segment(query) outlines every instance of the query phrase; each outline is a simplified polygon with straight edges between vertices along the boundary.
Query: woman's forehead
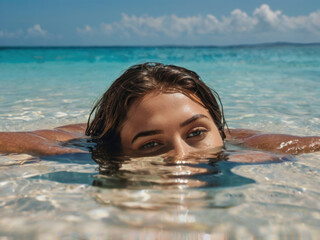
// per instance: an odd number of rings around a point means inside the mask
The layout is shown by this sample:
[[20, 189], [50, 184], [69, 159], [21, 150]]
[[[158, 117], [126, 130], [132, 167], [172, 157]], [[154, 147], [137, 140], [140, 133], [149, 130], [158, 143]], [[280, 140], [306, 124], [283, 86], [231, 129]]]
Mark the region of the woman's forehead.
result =
[[187, 94], [179, 92], [152, 92], [147, 94], [143, 97], [133, 102], [129, 109], [128, 113], [132, 113], [134, 114], [138, 111], [144, 111], [142, 110], [150, 111], [153, 113], [168, 111], [169, 113], [173, 110], [182, 110], [177, 108], [182, 108], [191, 107], [199, 109], [199, 108], [203, 108], [207, 110], [200, 98], [193, 94]]
[[126, 119], [121, 126], [120, 131], [125, 130], [140, 128], [153, 125], [165, 125], [166, 123], [170, 124], [176, 122], [180, 122], [186, 119], [191, 117], [196, 114], [200, 114], [205, 115], [210, 119], [212, 119], [210, 114], [208, 110], [196, 101], [188, 97], [181, 93], [152, 93], [148, 94], [141, 99], [132, 103], [127, 113]]

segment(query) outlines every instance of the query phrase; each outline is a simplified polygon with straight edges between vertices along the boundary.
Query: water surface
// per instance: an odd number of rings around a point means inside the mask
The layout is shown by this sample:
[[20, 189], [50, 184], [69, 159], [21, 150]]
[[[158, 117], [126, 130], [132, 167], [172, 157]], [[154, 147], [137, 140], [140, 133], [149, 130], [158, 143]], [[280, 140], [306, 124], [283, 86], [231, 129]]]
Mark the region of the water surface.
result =
[[[98, 167], [89, 154], [64, 155], [39, 158], [25, 154], [0, 155], [0, 237], [32, 239], [80, 238], [84, 239], [114, 237], [126, 239], [141, 238], [201, 239], [231, 237], [242, 239], [254, 238], [269, 239], [295, 238], [316, 239], [319, 234], [320, 219], [319, 190], [320, 178], [319, 153], [300, 155], [283, 162], [260, 164], [237, 164], [209, 159], [196, 159], [191, 163], [170, 163], [161, 158], [132, 159], [123, 163], [119, 168], [107, 175], [99, 174]], [[151, 61], [180, 65], [196, 71], [202, 79], [219, 93], [223, 102], [227, 121], [231, 128], [247, 128], [270, 132], [304, 135], [320, 135], [320, 45], [275, 45], [269, 46], [224, 47], [180, 47], [48, 48], [0, 48], [0, 131], [22, 131], [56, 127], [65, 124], [85, 122], [93, 104], [116, 77], [133, 64]], [[247, 151], [229, 145], [228, 151]]]

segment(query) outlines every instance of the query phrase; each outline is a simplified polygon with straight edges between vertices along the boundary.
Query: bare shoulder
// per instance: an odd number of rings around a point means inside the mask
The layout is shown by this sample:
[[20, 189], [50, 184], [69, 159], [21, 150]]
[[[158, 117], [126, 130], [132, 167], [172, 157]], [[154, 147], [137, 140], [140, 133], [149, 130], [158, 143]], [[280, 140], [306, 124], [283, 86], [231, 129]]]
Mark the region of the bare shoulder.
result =
[[320, 151], [320, 136], [299, 136], [283, 134], [261, 134], [254, 136], [250, 137], [244, 140], [244, 144], [247, 146], [264, 150], [269, 151], [280, 153], [292, 154], [294, 155], [304, 153], [310, 153]]
[[231, 129], [227, 136], [226, 140], [232, 143], [241, 144], [248, 147], [261, 150], [278, 153], [293, 154], [308, 153], [313, 152], [320, 151], [320, 136], [298, 136], [285, 134], [271, 133], [266, 134], [259, 131], [252, 130], [246, 129]]
[[261, 134], [261, 132], [259, 131], [248, 129], [227, 129], [225, 130], [226, 140], [229, 141], [238, 141], [240, 142], [250, 137], [255, 136]]
[[71, 125], [66, 125], [54, 128], [54, 129], [37, 130], [32, 132], [29, 132], [38, 135], [45, 138], [45, 139], [50, 140], [61, 142], [70, 140], [78, 138], [86, 138], [85, 134], [86, 124], [69, 124]]
[[86, 129], [87, 125], [86, 123], [81, 123], [77, 124], [72, 124], [61, 126], [54, 129], [59, 130], [61, 130], [69, 132], [71, 132], [84, 133]]
[[67, 153], [83, 152], [82, 150], [71, 148], [64, 147], [61, 143], [74, 139], [86, 138], [85, 133], [86, 124], [72, 124], [59, 127], [52, 129], [48, 129], [32, 131], [24, 132], [0, 132], [0, 153], [27, 153], [39, 155], [49, 155]]

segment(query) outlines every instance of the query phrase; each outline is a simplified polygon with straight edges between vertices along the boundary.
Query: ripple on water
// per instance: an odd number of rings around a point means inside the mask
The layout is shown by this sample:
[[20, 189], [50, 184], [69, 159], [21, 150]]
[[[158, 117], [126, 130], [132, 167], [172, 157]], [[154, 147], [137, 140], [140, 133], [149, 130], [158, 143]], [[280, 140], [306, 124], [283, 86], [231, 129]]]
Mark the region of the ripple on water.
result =
[[[161, 162], [153, 165], [149, 162], [124, 164], [122, 171], [103, 177], [97, 174], [97, 166], [78, 156], [70, 159], [39, 159], [26, 156], [0, 156], [0, 236], [17, 239], [98, 239], [122, 237], [128, 239], [317, 239], [320, 234], [319, 175], [319, 154], [299, 155], [296, 161], [272, 164], [223, 166], [213, 166], [205, 163], [165, 165]], [[0, 75], [4, 83], [0, 91], [0, 130], [17, 131], [51, 128], [70, 123], [86, 122], [90, 107], [103, 90], [126, 66], [146, 58], [156, 61], [172, 62], [179, 65], [183, 63], [196, 71], [219, 92], [223, 101], [229, 126], [255, 129], [263, 131], [304, 135], [319, 135], [319, 46], [207, 48], [140, 48], [10, 49], [1, 51], [2, 66]]]

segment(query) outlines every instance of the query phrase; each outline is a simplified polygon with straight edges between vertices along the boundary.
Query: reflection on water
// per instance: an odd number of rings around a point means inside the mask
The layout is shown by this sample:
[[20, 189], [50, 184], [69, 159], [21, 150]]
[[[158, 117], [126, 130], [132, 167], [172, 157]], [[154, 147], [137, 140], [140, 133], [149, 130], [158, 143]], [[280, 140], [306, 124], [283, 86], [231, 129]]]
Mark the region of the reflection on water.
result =
[[[252, 238], [267, 234], [270, 230], [286, 236], [316, 236], [320, 217], [318, 207], [319, 191], [314, 179], [320, 174], [316, 164], [310, 167], [295, 161], [282, 162], [275, 164], [243, 164], [230, 162], [224, 157], [237, 151], [232, 150], [219, 155], [210, 154], [182, 159], [159, 157], [137, 158], [114, 158], [104, 165], [102, 171], [98, 173], [98, 167], [92, 160], [90, 154], [75, 154], [45, 157], [23, 165], [3, 165], [1, 169], [0, 202], [2, 221], [0, 231], [5, 236], [14, 236], [18, 239], [24, 237], [28, 239], [52, 237], [61, 238], [85, 238], [89, 234], [94, 237], [101, 236], [117, 238], [126, 232], [126, 237], [134, 239], [147, 235], [153, 237], [183, 239], [191, 237], [198, 238], [221, 236], [225, 238]], [[14, 231], [14, 226], [24, 226], [24, 231]], [[305, 221], [308, 228], [298, 224]], [[306, 181], [301, 185], [302, 178]]]
[[92, 184], [93, 180], [95, 174], [89, 173], [82, 173], [70, 171], [59, 171], [57, 172], [49, 173], [36, 176], [32, 177], [29, 178], [32, 179], [36, 179], [47, 180], [60, 183], [71, 184]]
[[[103, 170], [104, 174], [100, 174], [95, 180], [93, 185], [106, 188], [146, 189], [171, 189], [194, 188], [238, 186], [254, 182], [253, 180], [233, 174], [230, 170], [237, 164], [211, 156], [212, 157], [193, 158], [193, 157], [177, 160], [170, 158], [159, 157], [137, 158], [121, 161], [121, 165], [116, 161], [111, 161]], [[111, 170], [109, 172], [108, 166]]]
[[[165, 190], [170, 189], [197, 188], [210, 188], [238, 186], [255, 182], [251, 179], [247, 178], [232, 173], [231, 169], [239, 164], [226, 161], [228, 160], [226, 152], [220, 152], [218, 153], [209, 153], [205, 155], [194, 155], [178, 160], [173, 158], [160, 156], [154, 157], [137, 158], [117, 157], [107, 159], [99, 166], [100, 174], [83, 173], [68, 171], [57, 171], [52, 173], [48, 173], [32, 177], [34, 179], [44, 179], [61, 183], [76, 184], [92, 184], [93, 186], [111, 189], [161, 189]], [[61, 163], [94, 164], [89, 159], [90, 154], [69, 154], [54, 156], [43, 157], [42, 159], [48, 161], [55, 161]]]
[[[227, 208], [234, 206], [242, 202], [244, 198], [242, 194], [221, 194], [219, 189], [224, 189], [228, 187], [235, 187], [256, 182], [253, 180], [233, 173], [231, 169], [239, 164], [227, 161], [227, 156], [226, 152], [221, 152], [203, 155], [194, 155], [187, 158], [177, 159], [159, 156], [155, 157], [135, 158], [130, 158], [120, 157], [109, 159], [100, 168], [100, 174], [91, 172], [87, 173], [74, 171], [56, 171], [35, 176], [30, 177], [31, 180], [44, 180], [66, 184], [82, 184], [91, 185], [98, 188], [91, 193], [93, 198], [100, 203], [122, 209], [131, 209], [158, 210], [179, 209], [184, 211], [192, 209]], [[88, 154], [76, 154], [77, 156], [64, 155], [47, 157], [43, 158], [47, 161], [55, 161], [61, 163], [93, 164], [88, 159]]]
[[[254, 180], [232, 173], [232, 168], [238, 165], [237, 163], [228, 162], [226, 152], [197, 155], [181, 159], [177, 159], [159, 156], [157, 157], [133, 158], [117, 157], [104, 162], [104, 166], [100, 166], [100, 174], [96, 173], [82, 173], [74, 171], [56, 171], [35, 176], [28, 178], [35, 180], [46, 180], [66, 184], [84, 184], [94, 186], [91, 196], [98, 202], [103, 205], [110, 206], [129, 211], [136, 210], [158, 211], [171, 210], [182, 212], [199, 209], [224, 208], [228, 208], [238, 205], [244, 201], [244, 195], [240, 193], [234, 194], [226, 194], [220, 191], [229, 187], [237, 187], [255, 182]], [[72, 157], [65, 155], [51, 157], [46, 157], [46, 160], [68, 163], [74, 161], [79, 162], [79, 157], [72, 161]], [[85, 158], [89, 157], [82, 153], [82, 164], [88, 164]], [[130, 226], [136, 223], [131, 219], [130, 223], [126, 221], [121, 223]], [[194, 218], [190, 212], [187, 218]], [[188, 229], [194, 229], [195, 226], [189, 226]]]

